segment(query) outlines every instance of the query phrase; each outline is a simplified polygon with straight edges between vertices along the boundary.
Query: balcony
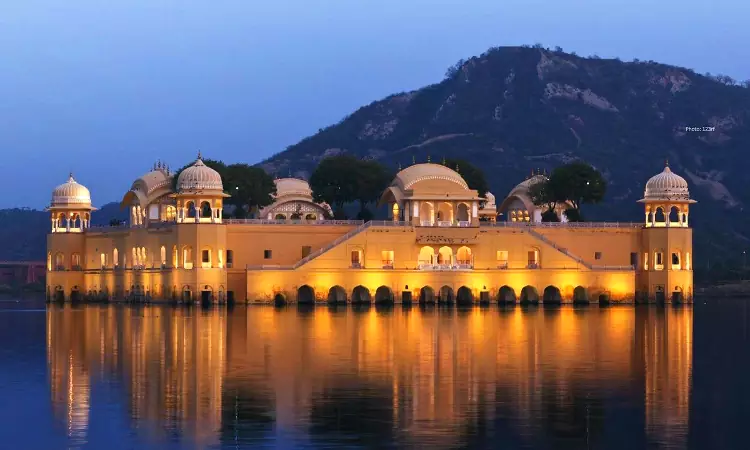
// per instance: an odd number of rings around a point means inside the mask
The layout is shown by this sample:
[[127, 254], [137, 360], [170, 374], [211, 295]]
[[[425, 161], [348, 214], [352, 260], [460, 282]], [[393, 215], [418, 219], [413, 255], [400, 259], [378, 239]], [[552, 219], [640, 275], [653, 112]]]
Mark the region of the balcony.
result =
[[445, 271], [468, 270], [473, 270], [473, 264], [469, 263], [463, 264], [459, 263], [455, 264], [431, 264], [421, 263], [417, 266], [418, 270], [431, 271]]
[[437, 226], [440, 227], [450, 227], [452, 226], [452, 222], [450, 221], [437, 221]]
[[458, 224], [459, 227], [469, 227], [471, 226], [471, 222], [469, 221], [459, 221]]

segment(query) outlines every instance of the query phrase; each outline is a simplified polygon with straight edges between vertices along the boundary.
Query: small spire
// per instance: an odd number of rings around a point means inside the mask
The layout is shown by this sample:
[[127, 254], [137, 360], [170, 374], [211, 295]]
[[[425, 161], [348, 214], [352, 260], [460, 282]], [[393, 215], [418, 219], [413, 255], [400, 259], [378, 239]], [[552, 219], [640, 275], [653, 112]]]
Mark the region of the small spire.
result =
[[442, 165], [446, 166], [444, 165], [446, 165], [446, 160], [445, 156], [443, 156], [442, 161]]
[[288, 177], [290, 178], [292, 177], [291, 170], [289, 167], [288, 172]]
[[460, 171], [458, 163], [456, 163], [455, 172], [460, 173]]
[[71, 170], [69, 173], [69, 180], [67, 181], [72, 182], [76, 181], [75, 180], [73, 174], [73, 173]]
[[431, 161], [431, 157], [428, 153], [427, 159], [427, 163], [430, 163]]
[[201, 152], [199, 149], [197, 159], [200, 160], [202, 160], [202, 157]]
[[412, 159], [412, 165], [416, 164], [415, 157], [413, 154]]
[[402, 166], [400, 162], [398, 164], [398, 171], [401, 171], [402, 170]]

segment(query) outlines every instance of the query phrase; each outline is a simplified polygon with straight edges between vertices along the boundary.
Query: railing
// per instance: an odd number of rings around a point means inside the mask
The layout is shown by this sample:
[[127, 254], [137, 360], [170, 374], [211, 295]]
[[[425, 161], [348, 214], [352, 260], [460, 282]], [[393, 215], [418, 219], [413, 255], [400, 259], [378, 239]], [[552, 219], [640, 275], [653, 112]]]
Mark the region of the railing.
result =
[[419, 264], [417, 267], [418, 270], [433, 271], [442, 271], [465, 270], [469, 270], [473, 269], [473, 264]]
[[384, 269], [394, 269], [394, 265], [393, 261], [389, 261], [391, 262], [383, 262], [381, 266]]
[[591, 265], [584, 260], [580, 257], [570, 252], [565, 248], [560, 247], [544, 235], [533, 230], [529, 228], [528, 233], [550, 246], [561, 253], [573, 259], [587, 268], [591, 270]]
[[480, 227], [520, 228], [536, 227], [549, 228], [630, 228], [628, 229], [645, 227], [643, 223], [615, 222], [519, 222], [500, 221], [496, 222], [480, 222]]
[[420, 225], [424, 227], [429, 226], [433, 226], [433, 222], [429, 220], [422, 220], [420, 223]]
[[453, 223], [450, 221], [438, 221], [437, 224], [438, 227], [451, 227]]
[[623, 271], [632, 271], [636, 270], [635, 266], [633, 265], [592, 265], [591, 268], [593, 270], [602, 270]]
[[459, 227], [469, 227], [471, 226], [471, 222], [469, 221], [459, 221], [458, 224]]
[[364, 221], [360, 220], [290, 220], [268, 219], [224, 219], [222, 223], [229, 224], [242, 224], [265, 225], [329, 225], [327, 226], [336, 225], [353, 225], [360, 226], [364, 224]]
[[361, 263], [357, 262], [352, 262], [350, 268], [359, 269], [363, 268], [362, 267]]

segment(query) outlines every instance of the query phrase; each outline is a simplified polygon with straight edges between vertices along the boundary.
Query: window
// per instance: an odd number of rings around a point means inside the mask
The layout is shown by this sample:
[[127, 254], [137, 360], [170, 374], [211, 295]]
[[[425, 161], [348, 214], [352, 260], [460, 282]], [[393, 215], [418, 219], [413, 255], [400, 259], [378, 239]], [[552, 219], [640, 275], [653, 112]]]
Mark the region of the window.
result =
[[531, 250], [527, 252], [528, 258], [528, 268], [538, 268], [538, 251], [536, 250]]
[[595, 260], [601, 260], [602, 256], [602, 252], [595, 252]]
[[655, 252], [654, 257], [654, 269], [657, 270], [664, 270], [663, 253], [661, 252]]
[[638, 269], [638, 254], [635, 252], [631, 252], [630, 255], [630, 264], [634, 269]]
[[498, 268], [507, 268], [508, 266], [508, 251], [506, 250], [498, 250], [496, 254], [497, 264]]
[[190, 246], [186, 246], [184, 247], [183, 248], [183, 266], [184, 268], [189, 270], [193, 268], [193, 260], [192, 247]]
[[160, 251], [161, 260], [161, 264], [162, 268], [166, 267], [167, 263], [166, 258], [166, 248], [165, 246], [161, 246]]
[[72, 256], [71, 264], [73, 270], [80, 270], [81, 268], [81, 259], [79, 254], [75, 253]]
[[208, 250], [202, 250], [202, 263], [209, 263], [210, 261], [210, 251]]
[[672, 270], [679, 270], [681, 269], [680, 258], [680, 253], [678, 252], [672, 252], [671, 257], [671, 266]]
[[691, 270], [691, 266], [690, 253], [688, 252], [686, 252], [685, 257], [685, 270]]
[[354, 268], [361, 268], [361, 250], [352, 250], [351, 253], [351, 267]]
[[113, 265], [116, 269], [119, 265], [119, 254], [117, 249], [116, 247], [113, 251]]
[[226, 253], [226, 267], [228, 268], [232, 268], [233, 266], [233, 250], [227, 250]]
[[311, 246], [302, 246], [302, 258], [304, 258], [310, 255], [311, 251]]
[[393, 268], [394, 262], [394, 251], [392, 250], [383, 250], [381, 253], [381, 263], [384, 268]]
[[264, 251], [264, 259], [271, 259], [272, 257], [272, 250], [267, 250], [269, 249], [265, 250]]
[[106, 260], [107, 256], [105, 253], [101, 253], [100, 256], [101, 269], [105, 269], [107, 265], [107, 261]]
[[648, 270], [649, 266], [649, 257], [648, 253], [644, 253], [644, 265], [643, 263], [644, 270]]

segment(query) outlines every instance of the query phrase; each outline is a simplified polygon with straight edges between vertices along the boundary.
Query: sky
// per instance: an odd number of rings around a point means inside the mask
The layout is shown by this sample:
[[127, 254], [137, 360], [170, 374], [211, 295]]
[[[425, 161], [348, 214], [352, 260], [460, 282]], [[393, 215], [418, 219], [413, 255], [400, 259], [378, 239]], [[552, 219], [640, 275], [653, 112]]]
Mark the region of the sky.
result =
[[745, 80], [750, 78], [749, 26], [750, 4], [747, 0], [441, 0], [1, 0], [0, 5], [0, 171], [3, 177], [0, 207], [47, 207], [53, 187], [66, 181], [69, 172], [90, 189], [95, 206], [121, 199], [134, 180], [160, 159], [177, 168], [195, 159], [199, 149], [206, 158], [255, 164], [348, 115], [361, 106], [396, 92], [408, 91], [442, 80], [446, 68], [460, 59], [478, 55], [490, 47], [539, 43], [583, 54], [658, 61]]

